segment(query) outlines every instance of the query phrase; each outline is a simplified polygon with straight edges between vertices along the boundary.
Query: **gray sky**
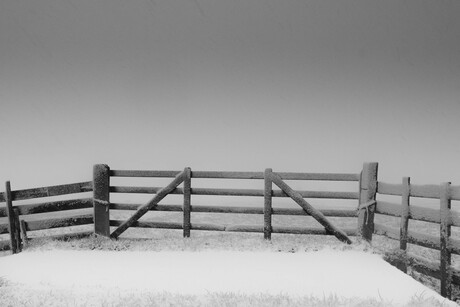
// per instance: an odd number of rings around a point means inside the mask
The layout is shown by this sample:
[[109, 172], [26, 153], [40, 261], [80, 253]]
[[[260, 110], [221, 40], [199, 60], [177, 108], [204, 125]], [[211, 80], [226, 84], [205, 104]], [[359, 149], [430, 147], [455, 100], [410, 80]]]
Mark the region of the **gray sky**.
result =
[[115, 169], [182, 169], [189, 166], [196, 170], [262, 170], [270, 166], [276, 171], [329, 172], [359, 172], [364, 161], [380, 162], [380, 180], [399, 183], [402, 176], [410, 176], [415, 183], [460, 182], [460, 18], [460, 1], [401, 1], [354, 0], [350, 1], [179, 0], [151, 1], [92, 0], [64, 1], [2, 0], [0, 4], [0, 130], [2, 134], [2, 148], [0, 152], [0, 181], [11, 180], [13, 189], [91, 179], [92, 163], [106, 163]]

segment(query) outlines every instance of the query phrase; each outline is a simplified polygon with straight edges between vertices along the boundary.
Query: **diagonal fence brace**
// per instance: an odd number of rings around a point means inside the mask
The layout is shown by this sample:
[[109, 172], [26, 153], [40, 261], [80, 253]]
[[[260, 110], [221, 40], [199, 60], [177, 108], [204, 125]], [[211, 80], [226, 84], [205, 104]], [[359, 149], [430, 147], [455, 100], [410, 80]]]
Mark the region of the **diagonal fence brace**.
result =
[[272, 182], [276, 185], [306, 211], [310, 215], [317, 220], [320, 224], [324, 226], [326, 230], [336, 236], [339, 240], [348, 244], [351, 244], [352, 242], [344, 232], [333, 225], [321, 212], [316, 209], [303, 199], [302, 195], [295, 191], [284, 182], [279, 175], [275, 173], [271, 173], [271, 178]]
[[110, 236], [111, 238], [116, 239], [126, 230], [136, 222], [146, 213], [152, 208], [158, 204], [161, 200], [174, 190], [184, 181], [185, 177], [185, 171], [180, 172], [171, 183], [159, 191], [157, 193], [149, 202], [142, 206], [138, 208], [136, 212], [127, 220], [118, 227]]

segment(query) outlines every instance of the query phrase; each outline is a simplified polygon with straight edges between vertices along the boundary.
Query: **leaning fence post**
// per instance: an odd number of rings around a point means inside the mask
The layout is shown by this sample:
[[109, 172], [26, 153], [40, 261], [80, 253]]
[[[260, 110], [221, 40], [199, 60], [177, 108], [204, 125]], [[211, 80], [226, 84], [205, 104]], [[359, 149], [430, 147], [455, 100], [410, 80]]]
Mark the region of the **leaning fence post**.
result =
[[[364, 163], [360, 178], [359, 187], [359, 204], [362, 205], [374, 200], [375, 200], [377, 189], [377, 181], [378, 163], [374, 162]], [[372, 240], [372, 236], [374, 229], [374, 218], [375, 202], [374, 204], [365, 206], [366, 207], [360, 207], [358, 214], [358, 230], [360, 237], [369, 242]]]
[[[410, 178], [405, 176], [402, 180], [402, 186], [401, 209], [400, 232], [400, 249], [404, 251], [408, 250], [407, 249], [408, 233], [408, 228], [410, 212]], [[407, 273], [407, 265], [405, 260], [397, 267], [404, 272]]]
[[93, 168], [93, 197], [94, 219], [94, 233], [100, 235], [110, 237], [110, 219], [109, 215], [110, 193], [110, 170], [108, 166], [104, 164], [96, 164]]
[[450, 187], [450, 182], [442, 183], [440, 187], [440, 222], [441, 220], [440, 229], [440, 262], [441, 295], [449, 299], [451, 298], [451, 276], [450, 272], [451, 260], [451, 253], [449, 245], [449, 239], [451, 235], [451, 215], [450, 208], [451, 210]]
[[264, 239], [269, 240], [271, 240], [272, 226], [272, 183], [271, 176], [272, 170], [271, 168], [267, 168], [264, 173], [264, 229]]
[[185, 178], [184, 179], [184, 193], [183, 214], [183, 237], [190, 237], [191, 221], [191, 169], [188, 167], [184, 169]]
[[10, 246], [12, 254], [19, 253], [21, 251], [20, 234], [20, 230], [18, 227], [18, 215], [15, 211], [13, 207], [12, 199], [11, 186], [9, 180], [5, 184], [5, 188], [4, 197], [6, 204], [6, 208], [8, 219], [8, 228], [10, 236]]

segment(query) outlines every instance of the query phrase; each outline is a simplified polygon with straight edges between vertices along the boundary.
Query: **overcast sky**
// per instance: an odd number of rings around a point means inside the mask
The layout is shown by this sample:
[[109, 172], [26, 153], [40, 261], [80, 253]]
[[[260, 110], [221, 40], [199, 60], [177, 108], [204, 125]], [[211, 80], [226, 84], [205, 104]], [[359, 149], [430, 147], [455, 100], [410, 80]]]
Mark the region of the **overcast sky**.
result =
[[379, 161], [379, 180], [398, 183], [402, 176], [410, 176], [415, 183], [439, 183], [445, 180], [460, 185], [460, 17], [460, 1], [429, 1], [419, 0], [393, 1], [363, 0], [356, 1], [186, 0], [65, 0], [1, 0], [0, 5], [0, 181], [11, 180], [13, 189], [90, 180], [94, 163], [105, 163], [114, 169], [182, 169], [189, 166], [196, 170], [263, 170], [268, 167], [281, 171], [318, 172], [359, 172], [364, 161]]

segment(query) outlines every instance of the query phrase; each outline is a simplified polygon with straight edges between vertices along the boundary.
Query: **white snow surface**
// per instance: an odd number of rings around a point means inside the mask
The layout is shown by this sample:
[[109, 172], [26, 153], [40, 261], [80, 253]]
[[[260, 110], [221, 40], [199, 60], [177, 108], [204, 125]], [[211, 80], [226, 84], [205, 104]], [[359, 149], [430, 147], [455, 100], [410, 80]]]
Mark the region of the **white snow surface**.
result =
[[449, 306], [451, 302], [446, 300], [434, 291], [426, 287], [387, 263], [378, 255], [355, 251], [322, 250], [315, 252], [303, 252], [297, 253], [206, 251], [197, 252], [103, 251], [54, 251], [26, 252], [0, 258], [0, 276], [9, 282], [28, 289], [72, 289], [72, 291], [106, 291], [110, 290], [164, 292], [201, 295], [211, 292], [231, 292], [247, 294], [269, 293], [296, 296], [314, 296], [320, 298], [335, 295], [346, 298], [354, 297], [383, 299], [398, 304], [406, 304], [414, 295], [421, 295], [426, 298], [433, 297]]

